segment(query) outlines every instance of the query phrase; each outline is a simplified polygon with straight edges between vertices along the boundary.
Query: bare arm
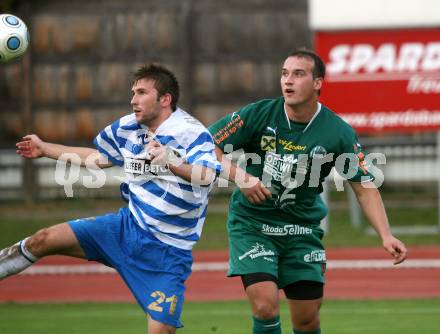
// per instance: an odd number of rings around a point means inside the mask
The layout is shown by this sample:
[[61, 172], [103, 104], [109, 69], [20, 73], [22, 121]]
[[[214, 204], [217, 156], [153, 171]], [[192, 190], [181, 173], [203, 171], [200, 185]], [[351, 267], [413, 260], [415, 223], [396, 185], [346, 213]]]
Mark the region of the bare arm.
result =
[[194, 184], [205, 186], [209, 185], [215, 181], [216, 175], [215, 171], [209, 168], [203, 166], [197, 165], [191, 165], [183, 162], [175, 165], [172, 163], [169, 164], [169, 168], [172, 173], [179, 176], [188, 181]]
[[368, 186], [365, 184], [350, 182], [350, 184], [355, 193], [361, 207], [369, 222], [380, 237], [384, 248], [388, 252], [394, 257], [394, 264], [398, 264], [404, 261], [407, 256], [407, 250], [405, 246], [401, 241], [394, 237], [391, 233], [387, 216], [380, 193], [374, 185]]
[[23, 157], [33, 159], [43, 157], [50, 158], [56, 160], [62, 160], [67, 161], [70, 157], [65, 153], [73, 154], [80, 158], [80, 164], [83, 166], [91, 166], [95, 165], [100, 168], [112, 167], [112, 163], [97, 150], [92, 148], [66, 146], [42, 141], [36, 134], [24, 136], [22, 141], [19, 141], [16, 145], [16, 152]]
[[212, 169], [204, 166], [187, 164], [184, 160], [176, 156], [165, 146], [153, 140], [146, 145], [151, 158], [151, 164], [156, 165], [166, 165], [172, 173], [194, 184], [204, 186], [209, 185], [215, 181], [216, 177], [216, 172]]
[[234, 182], [240, 189], [240, 190], [245, 196], [252, 204], [257, 204], [261, 203], [267, 199], [272, 197], [271, 192], [263, 184], [260, 179], [254, 176], [249, 174], [245, 171], [236, 165], [229, 159], [224, 155], [222, 150], [218, 147], [216, 147], [216, 152], [217, 158], [221, 163], [223, 168], [221, 176], [222, 176], [228, 180]]

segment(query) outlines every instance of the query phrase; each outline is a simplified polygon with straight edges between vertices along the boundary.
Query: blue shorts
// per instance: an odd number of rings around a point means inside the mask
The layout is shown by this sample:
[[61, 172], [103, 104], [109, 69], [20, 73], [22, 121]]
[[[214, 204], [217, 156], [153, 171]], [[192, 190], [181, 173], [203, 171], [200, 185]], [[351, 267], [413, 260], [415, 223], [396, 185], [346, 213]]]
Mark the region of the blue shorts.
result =
[[113, 213], [101, 216], [75, 220], [68, 222], [86, 255], [87, 259], [99, 262], [116, 269], [127, 285], [144, 311], [150, 315], [154, 320], [176, 327], [182, 327], [180, 320], [184, 298], [185, 287], [184, 283], [191, 273], [192, 259], [192, 251], [184, 250], [166, 244], [160, 241], [149, 232], [144, 230], [138, 226], [128, 208], [123, 208], [117, 213]]

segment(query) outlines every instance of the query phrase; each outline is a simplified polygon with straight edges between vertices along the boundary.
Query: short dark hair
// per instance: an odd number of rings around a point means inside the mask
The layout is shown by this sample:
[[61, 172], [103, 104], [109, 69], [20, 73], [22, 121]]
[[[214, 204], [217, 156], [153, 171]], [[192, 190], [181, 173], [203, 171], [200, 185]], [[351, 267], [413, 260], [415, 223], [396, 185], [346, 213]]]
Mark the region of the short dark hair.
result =
[[314, 63], [313, 71], [312, 72], [313, 78], [317, 78], [319, 77], [324, 78], [326, 70], [325, 65], [322, 59], [313, 51], [309, 49], [305, 48], [300, 48], [293, 50], [288, 56], [288, 57], [292, 57], [307, 58], [313, 61]]
[[177, 104], [179, 99], [179, 85], [176, 76], [169, 70], [165, 67], [159, 64], [155, 63], [150, 63], [152, 64], [147, 64], [140, 67], [137, 70], [133, 75], [133, 84], [142, 79], [146, 79], [153, 80], [155, 89], [158, 91], [158, 98], [159, 98], [168, 93], [172, 96], [171, 107], [174, 112], [177, 108]]

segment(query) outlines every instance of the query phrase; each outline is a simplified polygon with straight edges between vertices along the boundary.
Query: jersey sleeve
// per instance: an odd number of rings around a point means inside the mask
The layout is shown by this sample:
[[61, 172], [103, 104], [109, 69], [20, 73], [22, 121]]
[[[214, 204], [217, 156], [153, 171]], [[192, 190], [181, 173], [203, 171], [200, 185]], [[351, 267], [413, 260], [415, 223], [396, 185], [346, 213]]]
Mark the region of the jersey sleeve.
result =
[[214, 143], [224, 151], [227, 144], [232, 145], [231, 149], [228, 149], [228, 153], [239, 149], [245, 147], [247, 143], [251, 142], [256, 132], [255, 127], [252, 126], [253, 120], [256, 110], [256, 104], [250, 104], [239, 110], [225, 116], [213, 124], [208, 128], [213, 137]]
[[212, 138], [209, 132], [206, 129], [198, 135], [195, 140], [190, 143], [186, 149], [186, 162], [189, 164], [194, 164], [203, 166], [215, 170], [218, 175], [221, 171], [221, 165], [218, 161], [216, 157], [215, 150], [215, 146]]
[[336, 165], [335, 167], [337, 172], [342, 176], [349, 181], [354, 182], [363, 182], [374, 181], [374, 176], [369, 172], [370, 166], [366, 159], [366, 153], [363, 149], [354, 130], [351, 127], [350, 130], [345, 132], [342, 137], [342, 141], [341, 145], [342, 149], [341, 155], [342, 153], [346, 159], [339, 160], [342, 162], [340, 166]]
[[123, 165], [124, 159], [121, 153], [120, 142], [117, 132], [119, 128], [120, 124], [120, 120], [116, 120], [113, 124], [109, 125], [100, 132], [95, 138], [94, 143], [99, 152], [108, 158], [114, 165], [121, 166]]

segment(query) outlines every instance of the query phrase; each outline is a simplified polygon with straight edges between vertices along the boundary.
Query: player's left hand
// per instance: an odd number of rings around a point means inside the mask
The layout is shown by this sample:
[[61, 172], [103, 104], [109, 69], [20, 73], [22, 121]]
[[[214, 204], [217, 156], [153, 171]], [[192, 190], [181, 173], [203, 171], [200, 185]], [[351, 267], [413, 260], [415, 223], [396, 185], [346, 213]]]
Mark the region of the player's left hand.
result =
[[408, 252], [403, 242], [393, 236], [391, 236], [383, 240], [383, 246], [387, 252], [391, 254], [391, 255], [394, 259], [394, 265], [396, 265], [402, 262], [407, 258], [407, 254]]
[[155, 140], [151, 140], [147, 145], [147, 150], [151, 160], [151, 164], [156, 165], [163, 166], [167, 166], [171, 164], [178, 166], [182, 163], [182, 159], [178, 158], [176, 154], [173, 150], [164, 145], [162, 145]]

